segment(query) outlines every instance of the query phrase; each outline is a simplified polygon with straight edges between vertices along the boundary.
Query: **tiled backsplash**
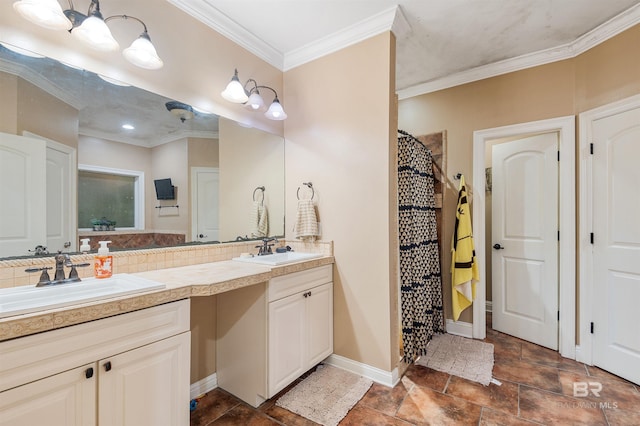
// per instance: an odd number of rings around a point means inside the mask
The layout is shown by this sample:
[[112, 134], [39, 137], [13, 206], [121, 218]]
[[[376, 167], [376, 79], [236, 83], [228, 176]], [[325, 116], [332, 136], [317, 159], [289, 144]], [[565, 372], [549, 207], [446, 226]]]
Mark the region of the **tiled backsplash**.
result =
[[[198, 264], [229, 260], [245, 252], [256, 253], [259, 241], [244, 241], [231, 243], [217, 244], [190, 245], [175, 247], [110, 252], [114, 259], [113, 273], [132, 273]], [[55, 266], [55, 262], [52, 256], [21, 259], [7, 260], [0, 260], [0, 288], [6, 288], [27, 285], [35, 285], [38, 281], [40, 273], [26, 273], [25, 269], [34, 267]], [[285, 241], [281, 240], [276, 246], [291, 246], [294, 251], [321, 253], [328, 255], [333, 255], [333, 242], [315, 242]], [[95, 253], [71, 255], [71, 261], [75, 264], [93, 261]], [[93, 277], [93, 266], [78, 268], [79, 277], [84, 278]], [[69, 268], [65, 268], [65, 273], [68, 274]], [[49, 270], [50, 275], [53, 276], [53, 270]]]

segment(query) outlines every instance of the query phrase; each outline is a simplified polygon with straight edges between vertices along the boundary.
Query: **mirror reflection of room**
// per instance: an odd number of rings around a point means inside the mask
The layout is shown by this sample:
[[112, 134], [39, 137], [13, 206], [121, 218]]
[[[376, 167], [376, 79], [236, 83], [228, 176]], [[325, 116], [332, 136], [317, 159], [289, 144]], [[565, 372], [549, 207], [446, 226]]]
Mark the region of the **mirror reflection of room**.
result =
[[[284, 235], [284, 142], [282, 137], [246, 127], [183, 103], [99, 76], [89, 71], [73, 68], [46, 57], [33, 57], [8, 49], [15, 47], [5, 43], [0, 46], [0, 88], [5, 99], [0, 120], [0, 156], [2, 180], [16, 183], [2, 188], [3, 207], [0, 228], [0, 257], [35, 255], [38, 247], [39, 253], [77, 252], [80, 238], [89, 238], [92, 250], [96, 248], [99, 240], [110, 239], [112, 249], [164, 247], [187, 243], [213, 243], [252, 238], [252, 192], [258, 186], [266, 186], [263, 202], [269, 210], [269, 236]], [[154, 180], [171, 178], [176, 191], [174, 199], [157, 199]], [[18, 155], [29, 160], [29, 165], [16, 161], [14, 146], [29, 150]]]

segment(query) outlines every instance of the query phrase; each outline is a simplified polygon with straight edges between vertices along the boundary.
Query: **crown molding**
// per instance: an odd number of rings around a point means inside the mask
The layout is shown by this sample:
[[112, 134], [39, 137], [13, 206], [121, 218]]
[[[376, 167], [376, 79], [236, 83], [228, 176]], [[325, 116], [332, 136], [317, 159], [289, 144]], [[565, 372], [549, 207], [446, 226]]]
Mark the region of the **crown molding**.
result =
[[200, 131], [182, 130], [172, 133], [148, 143], [143, 142], [138, 139], [92, 129], [80, 128], [78, 132], [80, 135], [100, 139], [137, 146], [145, 148], [152, 148], [183, 139], [188, 138], [219, 139], [219, 133], [211, 131]]
[[282, 71], [284, 62], [284, 55], [262, 40], [226, 16], [205, 0], [166, 0], [170, 3], [216, 31], [278, 69]]
[[401, 100], [476, 81], [562, 60], [573, 58], [632, 27], [640, 22], [640, 3], [623, 12], [572, 42], [556, 47], [478, 67], [403, 89], [397, 91], [398, 99]]
[[[283, 71], [287, 71], [296, 67], [337, 51], [384, 32], [392, 30], [397, 13], [399, 9], [397, 5], [372, 16], [344, 29], [331, 34], [318, 40], [286, 53], [284, 57], [284, 64]], [[405, 22], [397, 28], [402, 29], [410, 28], [408, 23], [400, 11], [401, 18]]]
[[24, 65], [6, 60], [0, 61], [0, 71], [18, 76], [65, 103], [78, 110], [80, 110], [86, 106], [81, 100], [64, 90], [48, 79]]

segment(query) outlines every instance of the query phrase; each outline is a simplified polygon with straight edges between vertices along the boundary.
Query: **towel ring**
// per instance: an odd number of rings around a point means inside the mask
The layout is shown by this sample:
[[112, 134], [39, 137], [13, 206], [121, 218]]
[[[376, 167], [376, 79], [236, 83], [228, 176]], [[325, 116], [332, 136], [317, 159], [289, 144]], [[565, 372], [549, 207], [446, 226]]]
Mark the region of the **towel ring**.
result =
[[[312, 195], [310, 199], [313, 200], [315, 193], [313, 186], [311, 182], [303, 182], [303, 186], [304, 185], [308, 187], [312, 190]], [[298, 187], [297, 192], [297, 199], [300, 200], [299, 194], [300, 188], [301, 187]]]
[[256, 193], [259, 189], [262, 193], [262, 197], [261, 204], [263, 204], [264, 200], [264, 195], [265, 187], [263, 186], [258, 186], [260, 187], [256, 187], [253, 192], [253, 198], [252, 196], [254, 203], [256, 200]]

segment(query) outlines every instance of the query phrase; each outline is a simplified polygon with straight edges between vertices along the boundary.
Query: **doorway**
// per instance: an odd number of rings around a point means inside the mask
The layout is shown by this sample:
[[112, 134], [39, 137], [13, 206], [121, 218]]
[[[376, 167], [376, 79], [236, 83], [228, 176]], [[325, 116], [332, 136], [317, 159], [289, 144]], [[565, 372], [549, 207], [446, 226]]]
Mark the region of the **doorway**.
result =
[[219, 169], [208, 167], [191, 167], [191, 184], [192, 188], [191, 195], [191, 209], [192, 213], [191, 218], [192, 237], [191, 241], [205, 242], [214, 241], [219, 241]]
[[523, 135], [557, 132], [560, 154], [559, 167], [559, 213], [558, 220], [561, 237], [558, 244], [559, 258], [558, 266], [559, 300], [560, 321], [559, 326], [559, 352], [563, 357], [575, 358], [575, 183], [575, 116], [563, 117], [476, 131], [474, 132], [473, 183], [473, 225], [477, 256], [480, 261], [480, 281], [477, 288], [477, 297], [473, 307], [473, 338], [483, 339], [486, 334], [486, 269], [483, 264], [486, 254], [485, 243], [489, 237], [485, 231], [485, 208], [486, 204], [485, 191], [485, 170], [486, 166], [485, 153], [487, 144], [496, 139], [517, 137]]
[[640, 336], [637, 330], [637, 301], [640, 296], [640, 225], [637, 220], [640, 197], [637, 187], [640, 177], [637, 160], [640, 155], [640, 95], [580, 114], [580, 180], [582, 184], [580, 190], [580, 347], [577, 360], [600, 367], [635, 383], [640, 383]]
[[486, 188], [486, 254], [487, 300], [491, 300], [493, 329], [554, 350], [558, 350], [558, 237], [558, 132], [552, 132], [533, 135], [523, 135], [512, 139], [492, 141], [487, 147], [492, 186]]

